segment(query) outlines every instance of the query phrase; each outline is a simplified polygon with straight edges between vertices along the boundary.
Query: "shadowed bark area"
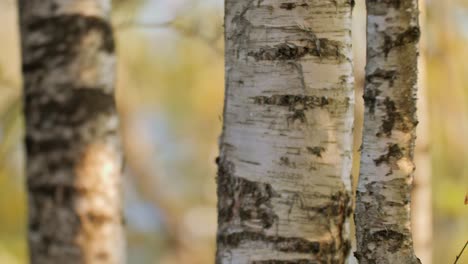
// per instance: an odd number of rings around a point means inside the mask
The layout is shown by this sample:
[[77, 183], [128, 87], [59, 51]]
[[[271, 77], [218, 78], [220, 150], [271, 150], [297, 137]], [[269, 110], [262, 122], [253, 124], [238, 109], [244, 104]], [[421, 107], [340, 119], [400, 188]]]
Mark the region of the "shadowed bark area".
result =
[[417, 70], [418, 42], [420, 34], [418, 22], [418, 0], [403, 1], [391, 0], [382, 1], [374, 0], [367, 0], [368, 19], [367, 24], [367, 53], [366, 82], [364, 94], [365, 108], [362, 152], [361, 157], [361, 170], [356, 199], [356, 211], [355, 215], [357, 239], [357, 251], [355, 255], [361, 264], [374, 263], [384, 264], [397, 263], [421, 263], [414, 254], [410, 225], [410, 195], [414, 168], [413, 157], [417, 121], [416, 114]]
[[118, 133], [118, 120], [114, 98], [114, 68], [115, 60], [113, 35], [109, 21], [110, 1], [20, 0], [19, 5], [22, 45], [22, 61], [24, 96], [27, 189], [29, 196], [29, 246], [31, 263], [124, 263], [124, 250], [120, 193], [121, 154]]
[[345, 263], [351, 247], [348, 235], [349, 219], [352, 212], [351, 197], [351, 170], [353, 113], [354, 98], [351, 49], [351, 12], [354, 2], [348, 0], [330, 1], [326, 0], [288, 1], [279, 2], [275, 0], [227, 0], [225, 4], [226, 48], [226, 92], [223, 134], [220, 141], [220, 156], [217, 160], [218, 168], [218, 206], [217, 263], [254, 264]]

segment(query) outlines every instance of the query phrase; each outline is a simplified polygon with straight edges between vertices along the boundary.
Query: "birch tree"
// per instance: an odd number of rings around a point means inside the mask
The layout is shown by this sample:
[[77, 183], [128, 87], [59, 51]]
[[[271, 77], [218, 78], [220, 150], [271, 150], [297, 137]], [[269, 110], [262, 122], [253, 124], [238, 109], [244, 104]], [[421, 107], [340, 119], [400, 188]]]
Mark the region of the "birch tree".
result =
[[354, 100], [351, 41], [351, 12], [354, 1], [344, 0], [291, 0], [287, 1], [265, 0], [226, 0], [225, 5], [226, 51], [226, 92], [223, 133], [220, 140], [220, 155], [218, 159], [218, 210], [217, 263], [344, 263], [351, 247], [348, 235], [349, 217], [352, 212], [351, 197], [351, 175], [353, 111]]
[[413, 162], [413, 155], [415, 139], [415, 128], [417, 124], [416, 111], [416, 97], [418, 42], [420, 32], [418, 24], [418, 7], [417, 0], [400, 1], [386, 0], [367, 0], [367, 51], [366, 84], [364, 94], [365, 112], [361, 161], [361, 170], [356, 199], [356, 215], [357, 251], [355, 255], [361, 264], [372, 263], [420, 263], [414, 254], [410, 226], [410, 195], [413, 172], [415, 168]]
[[111, 0], [20, 0], [19, 5], [22, 45], [22, 66], [24, 81], [24, 105], [26, 132], [25, 138], [27, 187], [29, 195], [29, 246], [31, 263], [123, 263], [123, 237], [120, 194], [121, 157], [118, 136], [118, 121], [113, 93], [114, 89], [114, 78], [115, 48], [109, 18]]

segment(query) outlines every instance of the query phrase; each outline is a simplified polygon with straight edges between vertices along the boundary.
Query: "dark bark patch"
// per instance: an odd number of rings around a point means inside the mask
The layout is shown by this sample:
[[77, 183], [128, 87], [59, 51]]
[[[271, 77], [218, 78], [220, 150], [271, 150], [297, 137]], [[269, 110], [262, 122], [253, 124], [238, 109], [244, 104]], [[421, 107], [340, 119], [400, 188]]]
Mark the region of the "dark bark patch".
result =
[[341, 191], [334, 194], [330, 197], [330, 201], [324, 205], [319, 207], [306, 205], [303, 197], [298, 194], [294, 194], [291, 201], [289, 212], [293, 210], [294, 205], [297, 203], [300, 209], [308, 212], [309, 213], [314, 213], [308, 216], [312, 219], [317, 213], [321, 214], [325, 218], [341, 216], [349, 217], [352, 213], [352, 209], [351, 198], [349, 194], [345, 191]]
[[386, 97], [383, 103], [385, 107], [386, 112], [386, 116], [384, 120], [382, 121], [381, 132], [378, 133], [377, 136], [381, 136], [381, 134], [383, 134], [387, 136], [391, 136], [392, 135], [392, 131], [396, 124], [396, 122], [401, 121], [401, 116], [397, 109], [395, 102], [393, 101], [388, 97]]
[[[68, 127], [77, 127], [103, 113], [112, 114], [114, 113], [116, 108], [114, 96], [111, 94], [105, 92], [99, 88], [77, 87], [79, 88], [68, 87], [64, 87], [62, 92], [60, 92], [63, 98], [59, 101], [53, 98], [48, 98], [48, 100], [40, 100], [45, 96], [38, 92], [29, 92], [25, 94], [25, 108], [27, 116], [42, 113], [47, 114], [47, 122], [52, 122], [56, 125], [64, 125]], [[34, 124], [39, 126], [42, 124]]]
[[364, 229], [361, 234], [362, 240], [366, 242], [366, 245], [373, 244], [375, 245], [375, 249], [372, 250], [365, 246], [359, 251], [354, 253], [355, 257], [362, 263], [375, 263], [375, 259], [379, 259], [379, 255], [383, 252], [395, 253], [402, 250], [406, 250], [407, 251], [410, 247], [407, 242], [409, 236], [397, 231], [390, 229], [381, 230], [372, 232], [368, 229]]
[[377, 159], [374, 160], [375, 165], [378, 166], [379, 166], [383, 163], [391, 164], [391, 163], [396, 161], [400, 159], [404, 156], [404, 154], [402, 150], [398, 145], [399, 144], [390, 144], [388, 147], [387, 153], [383, 155], [382, 155]]
[[307, 119], [305, 115], [305, 113], [303, 109], [297, 109], [299, 110], [294, 110], [292, 114], [291, 114], [287, 117], [288, 125], [293, 124], [297, 121], [298, 121], [301, 123], [307, 123]]
[[72, 145], [70, 141], [71, 140], [56, 137], [48, 139], [42, 140], [33, 140], [30, 136], [26, 136], [25, 139], [25, 146], [29, 157], [30, 156], [43, 155], [43, 154], [52, 152], [57, 151], [70, 149], [71, 145]]
[[328, 59], [334, 59], [340, 61], [346, 57], [341, 52], [340, 42], [323, 38], [316, 38], [312, 39], [302, 40], [306, 43], [302, 45], [298, 45], [288, 42], [279, 44], [272, 47], [265, 47], [258, 50], [249, 52], [248, 55], [254, 58], [258, 61], [294, 61], [306, 56], [311, 56]]
[[[76, 163], [73, 158], [67, 157], [62, 157], [59, 159], [48, 160], [41, 165], [40, 169], [33, 172], [29, 171], [27, 176], [28, 178], [28, 185], [40, 188], [45, 184], [50, 181], [57, 180], [53, 176], [57, 175], [54, 173], [61, 171], [73, 174], [73, 168]], [[31, 145], [27, 145], [27, 150], [28, 158], [33, 159], [37, 157], [30, 154]], [[66, 179], [61, 179], [61, 181], [66, 181], [67, 184], [73, 182], [74, 178], [71, 177]], [[44, 152], [42, 155], [45, 156], [49, 153]], [[42, 154], [39, 152], [34, 153], [40, 155]], [[68, 188], [67, 186], [63, 188]]]
[[263, 229], [272, 227], [275, 222], [278, 218], [274, 212], [273, 207], [270, 200], [276, 195], [272, 187], [268, 184], [250, 181], [249, 180], [234, 176], [234, 163], [224, 160], [218, 159], [218, 211], [219, 209], [218, 218], [219, 223], [224, 223], [232, 221], [234, 219], [240, 219], [241, 224], [249, 223], [254, 225], [259, 223], [259, 228]]
[[371, 83], [375, 81], [377, 79], [388, 81], [389, 81], [389, 86], [392, 87], [394, 86], [394, 81], [396, 80], [397, 76], [397, 71], [391, 70], [383, 70], [379, 68], [372, 73], [368, 74], [366, 77], [366, 81]]
[[377, 89], [374, 89], [366, 88], [363, 97], [365, 105], [369, 110], [369, 114], [374, 115], [375, 113], [375, 109], [377, 101], [377, 98], [375, 98], [381, 94], [381, 91]]
[[323, 249], [321, 243], [317, 241], [310, 241], [306, 239], [298, 237], [290, 237], [272, 236], [268, 236], [262, 233], [256, 232], [235, 232], [237, 233], [224, 234], [218, 235], [217, 239], [218, 243], [231, 248], [236, 248], [240, 246], [243, 242], [262, 241], [271, 244], [277, 250], [281, 252], [294, 253], [301, 253], [318, 254], [322, 250], [327, 249], [326, 245]]
[[78, 15], [62, 15], [43, 18], [34, 18], [29, 20], [24, 29], [26, 35], [40, 34], [41, 38], [26, 42], [24, 53], [26, 57], [23, 66], [23, 72], [29, 72], [46, 68], [53, 60], [53, 66], [58, 67], [74, 61], [74, 57], [78, 56], [83, 49], [82, 44], [82, 40], [91, 34], [99, 34], [100, 41], [97, 47], [97, 51], [102, 51], [111, 54], [115, 52], [115, 47], [111, 25], [105, 20], [98, 17]]
[[340, 215], [348, 217], [352, 214], [352, 210], [351, 197], [348, 192], [344, 191], [340, 191], [332, 195], [331, 198], [332, 202], [329, 209], [332, 213], [332, 215], [336, 216], [340, 216]]
[[271, 96], [259, 96], [253, 97], [254, 103], [260, 105], [272, 105], [288, 107], [289, 110], [304, 109], [306, 110], [318, 107], [323, 107], [330, 104], [331, 99], [323, 96], [321, 97], [314, 96], [294, 95], [275, 95]]
[[28, 187], [28, 191], [36, 196], [38, 200], [44, 201], [45, 199], [54, 201], [58, 204], [70, 206], [73, 204], [75, 197], [79, 195], [83, 195], [87, 191], [74, 187], [76, 186], [56, 185], [49, 184], [47, 185], [39, 185], [35, 186], [29, 183]]
[[279, 106], [288, 107], [290, 113], [287, 117], [288, 124], [294, 124], [297, 120], [301, 123], [306, 123], [307, 121], [305, 111], [306, 110], [318, 107], [323, 107], [329, 104], [331, 100], [326, 97], [309, 96], [297, 95], [274, 95], [272, 96], [259, 96], [253, 97], [254, 104], [263, 105], [274, 105]]
[[391, 230], [389, 230], [385, 229], [387, 230], [382, 230], [372, 233], [372, 239], [373, 241], [384, 242], [386, 243], [389, 251], [393, 253], [398, 251], [402, 246], [406, 237], [405, 235], [397, 231]]
[[291, 168], [296, 168], [296, 163], [289, 160], [291, 159], [287, 158], [289, 157], [283, 156], [281, 157], [280, 158], [280, 165], [285, 166]]
[[308, 153], [309, 153], [316, 156], [320, 158], [322, 158], [322, 153], [325, 152], [325, 148], [318, 146], [314, 146], [316, 147], [307, 147], [307, 149]]
[[306, 8], [310, 6], [306, 3], [301, 4], [293, 3], [281, 3], [280, 6], [281, 9], [292, 10], [296, 8], [297, 7], [302, 7]]
[[420, 31], [419, 27], [410, 27], [405, 31], [396, 36], [396, 38], [392, 38], [391, 36], [385, 34], [384, 39], [383, 52], [384, 50], [385, 57], [388, 57], [388, 55], [393, 48], [400, 47], [411, 43], [415, 43], [419, 41], [420, 35]]
[[416, 107], [415, 99], [410, 96], [405, 96], [397, 103], [388, 97], [384, 98], [383, 104], [385, 107], [385, 116], [382, 121], [381, 130], [375, 135], [379, 137], [382, 136], [391, 136], [394, 129], [397, 129], [404, 132], [411, 132], [417, 126], [418, 122], [415, 117]]

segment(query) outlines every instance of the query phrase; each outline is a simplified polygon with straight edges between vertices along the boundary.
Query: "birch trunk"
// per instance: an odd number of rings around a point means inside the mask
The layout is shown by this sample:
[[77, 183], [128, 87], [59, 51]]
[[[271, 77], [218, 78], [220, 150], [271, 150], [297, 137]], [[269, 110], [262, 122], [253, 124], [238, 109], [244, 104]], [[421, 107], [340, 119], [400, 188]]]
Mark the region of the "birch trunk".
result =
[[360, 180], [358, 186], [356, 201], [357, 252], [355, 254], [361, 264], [372, 263], [421, 263], [414, 255], [410, 224], [410, 196], [413, 172], [415, 168], [413, 164], [413, 155], [415, 139], [415, 129], [417, 124], [416, 113], [417, 71], [418, 41], [420, 33], [418, 22], [418, 9], [417, 0], [400, 1], [396, 0], [367, 0], [368, 19], [367, 26], [368, 47], [367, 52], [366, 85], [364, 94], [365, 104], [365, 111]]
[[110, 0], [20, 0], [19, 4], [22, 44], [24, 87], [24, 106], [26, 119], [27, 183], [29, 198], [29, 243], [31, 263], [124, 263], [123, 236], [120, 194], [121, 151], [118, 136], [118, 121], [114, 98], [114, 44], [111, 27], [109, 23]]
[[354, 101], [351, 40], [351, 13], [353, 1], [345, 0], [298, 0], [294, 1], [256, 0], [227, 0], [225, 5], [226, 49], [226, 92], [223, 134], [220, 141], [220, 156], [218, 160], [218, 208], [217, 263], [253, 263], [257, 264], [278, 263], [345, 263], [350, 249], [350, 242], [348, 236], [349, 218], [352, 211], [351, 186], [352, 136]]

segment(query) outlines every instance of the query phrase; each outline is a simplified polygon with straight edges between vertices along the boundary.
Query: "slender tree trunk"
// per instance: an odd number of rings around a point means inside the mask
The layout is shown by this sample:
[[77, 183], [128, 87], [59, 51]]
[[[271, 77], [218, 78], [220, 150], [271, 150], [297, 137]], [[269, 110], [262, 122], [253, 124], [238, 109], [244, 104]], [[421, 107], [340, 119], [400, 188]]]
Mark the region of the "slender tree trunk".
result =
[[345, 263], [350, 249], [350, 242], [348, 237], [349, 217], [352, 211], [351, 197], [352, 135], [354, 100], [351, 41], [351, 12], [353, 1], [305, 0], [287, 1], [265, 0], [227, 0], [225, 5], [226, 49], [226, 92], [223, 134], [221, 138], [218, 177], [218, 210], [217, 263]]
[[31, 263], [124, 263], [124, 258], [120, 190], [121, 152], [118, 137], [118, 121], [114, 98], [114, 68], [115, 60], [113, 34], [109, 21], [111, 0], [19, 0], [19, 7], [22, 42], [24, 84], [24, 104], [26, 120], [27, 182], [29, 197], [29, 242]]
[[366, 83], [364, 95], [366, 109], [365, 113], [361, 162], [361, 172], [358, 186], [356, 207], [357, 249], [356, 256], [361, 264], [372, 263], [420, 263], [414, 254], [410, 226], [410, 194], [414, 168], [413, 155], [415, 139], [416, 117], [416, 97], [418, 41], [420, 33], [418, 22], [418, 9], [417, 0], [400, 1], [396, 0], [367, 0], [367, 9], [368, 13], [367, 32], [368, 45], [367, 52]]

